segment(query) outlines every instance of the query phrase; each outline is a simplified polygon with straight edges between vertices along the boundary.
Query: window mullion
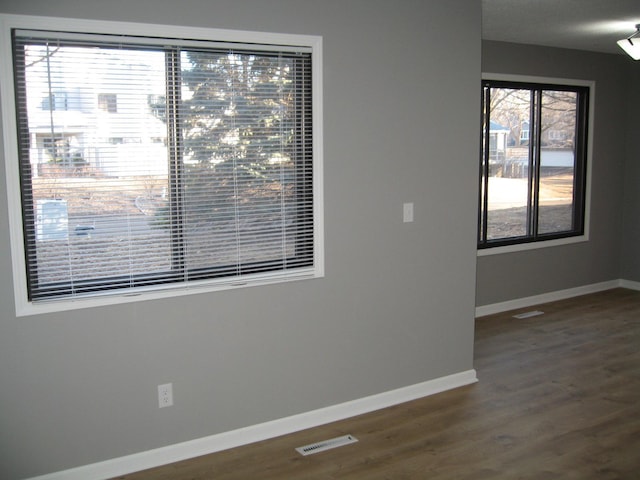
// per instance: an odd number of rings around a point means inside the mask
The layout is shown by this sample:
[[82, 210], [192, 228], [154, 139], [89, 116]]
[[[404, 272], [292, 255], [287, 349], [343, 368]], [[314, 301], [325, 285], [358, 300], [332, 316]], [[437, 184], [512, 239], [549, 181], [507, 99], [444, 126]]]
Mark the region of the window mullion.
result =
[[169, 222], [171, 245], [171, 264], [173, 273], [186, 275], [184, 216], [184, 166], [183, 157], [184, 153], [182, 138], [179, 112], [181, 101], [181, 78], [180, 51], [176, 48], [167, 51], [165, 55], [166, 61], [166, 86], [167, 90], [166, 109], [167, 137], [169, 161]]
[[540, 181], [540, 166], [541, 144], [541, 125], [542, 91], [538, 89], [532, 91], [531, 96], [530, 139], [529, 140], [530, 170], [529, 179], [529, 194], [527, 214], [528, 214], [527, 230], [527, 236], [533, 238], [537, 238], [538, 230], [539, 193]]
[[491, 95], [491, 87], [483, 87], [483, 103], [482, 107], [484, 111], [485, 122], [483, 135], [484, 147], [482, 150], [481, 169], [481, 180], [482, 184], [480, 190], [481, 200], [481, 209], [479, 214], [481, 225], [480, 238], [480, 242], [484, 244], [487, 240], [488, 220], [488, 198], [489, 176], [489, 160], [490, 150], [489, 146], [490, 140], [490, 129], [491, 111], [490, 107]]

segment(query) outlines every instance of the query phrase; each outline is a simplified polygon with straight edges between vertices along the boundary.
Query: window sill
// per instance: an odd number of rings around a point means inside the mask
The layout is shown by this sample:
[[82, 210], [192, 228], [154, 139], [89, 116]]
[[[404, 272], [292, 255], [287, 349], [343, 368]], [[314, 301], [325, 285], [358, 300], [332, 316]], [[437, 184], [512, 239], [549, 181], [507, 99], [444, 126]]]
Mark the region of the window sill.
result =
[[589, 240], [587, 234], [579, 236], [557, 239], [535, 242], [520, 244], [502, 246], [483, 249], [478, 249], [477, 256], [479, 257], [510, 253], [533, 250], [572, 244], [583, 243]]
[[311, 267], [284, 274], [259, 274], [229, 281], [213, 280], [190, 283], [182, 286], [168, 285], [164, 288], [153, 287], [153, 290], [136, 289], [127, 293], [106, 293], [102, 295], [90, 295], [64, 299], [35, 302], [22, 301], [16, 295], [16, 313], [18, 317], [66, 311], [87, 308], [114, 305], [158, 299], [163, 299], [188, 295], [217, 292], [234, 289], [265, 285], [270, 285], [317, 278], [322, 278], [324, 275], [322, 267], [315, 268]]

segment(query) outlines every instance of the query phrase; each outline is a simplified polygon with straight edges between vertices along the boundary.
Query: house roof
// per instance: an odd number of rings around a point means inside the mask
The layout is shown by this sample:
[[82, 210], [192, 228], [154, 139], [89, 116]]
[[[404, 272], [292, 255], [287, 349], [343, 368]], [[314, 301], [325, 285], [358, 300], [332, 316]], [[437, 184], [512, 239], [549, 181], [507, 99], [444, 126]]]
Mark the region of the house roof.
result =
[[495, 132], [493, 133], [502, 132], [509, 132], [510, 130], [509, 128], [501, 125], [496, 122], [492, 121], [490, 121], [490, 132]]

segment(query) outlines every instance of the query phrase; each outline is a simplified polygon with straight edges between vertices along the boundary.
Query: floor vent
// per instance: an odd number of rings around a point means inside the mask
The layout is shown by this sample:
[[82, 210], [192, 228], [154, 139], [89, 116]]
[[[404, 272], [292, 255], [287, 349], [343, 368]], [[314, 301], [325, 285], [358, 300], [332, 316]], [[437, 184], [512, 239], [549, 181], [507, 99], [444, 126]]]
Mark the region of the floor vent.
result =
[[542, 315], [545, 313], [543, 312], [538, 310], [534, 310], [534, 311], [525, 312], [520, 314], [514, 315], [513, 314], [513, 318], [522, 319], [524, 319], [536, 316]]
[[296, 448], [296, 449], [301, 455], [306, 456], [353, 443], [358, 442], [356, 438], [351, 435], [346, 435], [344, 436], [335, 438], [319, 442]]

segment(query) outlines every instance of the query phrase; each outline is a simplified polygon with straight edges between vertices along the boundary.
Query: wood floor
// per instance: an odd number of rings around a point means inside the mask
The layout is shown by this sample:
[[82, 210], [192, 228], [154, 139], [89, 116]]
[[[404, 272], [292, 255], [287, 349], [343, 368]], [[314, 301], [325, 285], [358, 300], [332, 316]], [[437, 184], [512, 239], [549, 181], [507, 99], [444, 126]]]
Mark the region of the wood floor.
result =
[[[537, 306], [545, 315], [519, 320], [512, 318], [513, 312], [483, 317], [476, 321], [475, 362], [479, 383], [343, 421], [274, 439], [122, 477], [127, 480], [282, 479], [536, 479], [640, 479], [640, 292], [616, 289], [595, 294]], [[294, 447], [351, 433], [359, 439], [358, 443], [305, 457], [299, 456]]]

